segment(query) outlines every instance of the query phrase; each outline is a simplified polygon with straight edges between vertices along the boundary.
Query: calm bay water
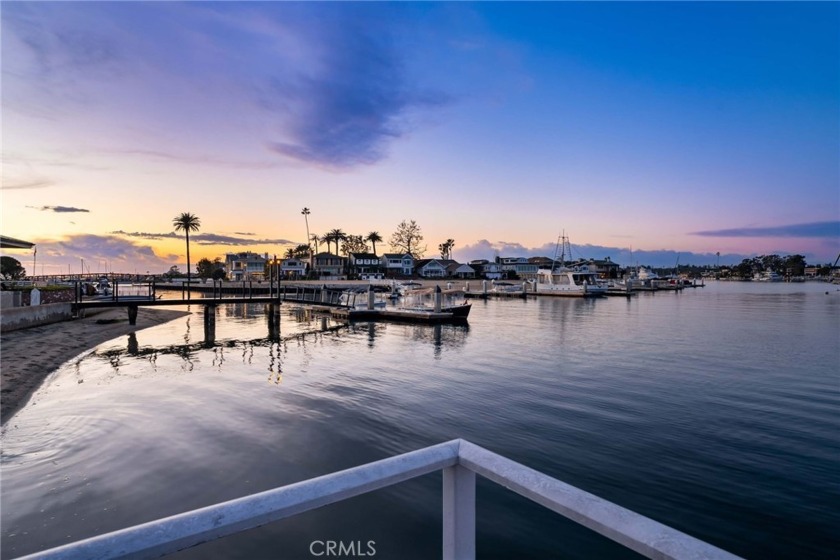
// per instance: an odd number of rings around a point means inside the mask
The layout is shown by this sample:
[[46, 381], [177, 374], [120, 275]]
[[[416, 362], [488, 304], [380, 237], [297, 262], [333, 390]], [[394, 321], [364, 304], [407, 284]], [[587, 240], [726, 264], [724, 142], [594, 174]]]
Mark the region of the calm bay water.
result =
[[[320, 333], [321, 320], [284, 307], [279, 340], [269, 339], [266, 318], [255, 305], [220, 308], [214, 345], [203, 344], [201, 308], [188, 317], [111, 341], [66, 363], [4, 428], [2, 460], [2, 558], [8, 558], [461, 437], [747, 558], [837, 558], [840, 544], [840, 290], [829, 284], [718, 283], [699, 289], [596, 300], [539, 299], [474, 302], [468, 326], [425, 326], [365, 323]], [[440, 474], [436, 474], [180, 553], [183, 558], [314, 558], [308, 549], [313, 540], [373, 541], [377, 558], [439, 558], [441, 546]], [[486, 481], [478, 482], [478, 555], [482, 558], [622, 558], [634, 555]]]

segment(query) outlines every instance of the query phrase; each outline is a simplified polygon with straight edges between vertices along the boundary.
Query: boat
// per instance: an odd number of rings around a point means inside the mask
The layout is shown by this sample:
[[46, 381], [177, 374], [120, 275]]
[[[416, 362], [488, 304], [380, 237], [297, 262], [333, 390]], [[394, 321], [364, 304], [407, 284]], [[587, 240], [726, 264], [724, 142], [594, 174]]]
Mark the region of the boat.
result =
[[571, 247], [566, 236], [561, 234], [555, 254], [554, 262], [556, 263], [559, 254], [560, 265], [558, 268], [546, 269], [539, 269], [537, 275], [537, 281], [534, 287], [535, 293], [541, 295], [572, 297], [594, 297], [606, 295], [607, 287], [599, 283], [597, 274], [589, 269], [589, 265], [583, 265], [571, 268], [565, 266], [565, 256], [567, 246], [571, 257]]
[[[350, 289], [342, 292], [339, 297], [339, 304], [344, 307], [359, 309], [369, 309], [368, 290], [366, 289]], [[387, 302], [379, 298], [375, 298], [373, 304], [374, 309], [387, 307]]]
[[[440, 291], [441, 297], [441, 302], [440, 313], [451, 313], [453, 317], [462, 318], [466, 318], [469, 314], [471, 307], [471, 303], [466, 302], [464, 298], [465, 293], [463, 289], [448, 289]], [[405, 311], [424, 312], [430, 313], [435, 311], [434, 300], [436, 288], [426, 288], [408, 292], [404, 304], [396, 309]]]
[[783, 277], [774, 271], [765, 271], [758, 274], [754, 275], [753, 280], [763, 282], [779, 282], [783, 281]]
[[556, 270], [540, 269], [537, 276], [537, 282], [535, 286], [535, 293], [543, 295], [574, 297], [595, 297], [606, 295], [608, 287], [598, 283], [597, 274], [590, 271], [588, 266], [585, 265], [574, 269], [564, 267]]

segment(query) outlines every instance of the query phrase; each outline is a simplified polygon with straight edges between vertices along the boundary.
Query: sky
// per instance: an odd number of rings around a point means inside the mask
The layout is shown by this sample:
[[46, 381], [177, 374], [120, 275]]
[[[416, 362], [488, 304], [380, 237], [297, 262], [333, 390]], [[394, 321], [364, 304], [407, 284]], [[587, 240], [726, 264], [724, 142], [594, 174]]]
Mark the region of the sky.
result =
[[2, 83], [2, 234], [37, 243], [37, 252], [7, 252], [40, 275], [84, 271], [162, 272], [185, 263], [186, 241], [171, 225], [176, 216], [187, 211], [200, 217], [201, 230], [191, 236], [191, 262], [247, 250], [279, 256], [308, 238], [335, 229], [354, 235], [381, 234], [380, 255], [401, 221], [414, 220], [424, 233], [425, 257], [438, 257], [440, 243], [454, 238], [453, 258], [462, 262], [498, 256], [553, 256], [559, 236], [568, 235], [577, 258], [609, 258], [624, 265], [729, 264], [760, 254], [803, 254], [810, 264], [833, 262], [840, 251], [840, 2], [531, 2], [357, 3], [235, 2], [2, 2]]

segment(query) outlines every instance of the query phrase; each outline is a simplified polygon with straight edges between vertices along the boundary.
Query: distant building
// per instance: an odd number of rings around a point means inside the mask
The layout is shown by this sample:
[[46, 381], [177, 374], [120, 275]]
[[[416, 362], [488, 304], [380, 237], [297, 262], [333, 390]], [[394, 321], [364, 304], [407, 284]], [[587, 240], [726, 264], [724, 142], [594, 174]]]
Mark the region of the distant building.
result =
[[454, 278], [465, 279], [476, 278], [476, 270], [468, 264], [458, 263], [453, 261], [448, 264], [446, 271], [449, 278]]
[[289, 258], [285, 259], [282, 259], [280, 263], [280, 272], [282, 277], [289, 279], [296, 279], [303, 278], [307, 275], [308, 264], [305, 260], [297, 258]]
[[538, 265], [530, 263], [528, 258], [523, 257], [497, 257], [497, 263], [500, 264], [503, 273], [509, 274], [513, 273], [518, 277], [523, 279], [532, 278], [536, 278], [539, 269]]
[[495, 262], [489, 261], [485, 259], [481, 259], [479, 260], [474, 260], [469, 263], [469, 266], [475, 270], [477, 277], [489, 279], [499, 279], [503, 276], [501, 265]]
[[328, 277], [339, 279], [344, 279], [345, 258], [325, 252], [314, 255], [313, 262], [313, 268], [314, 272], [319, 278]]
[[239, 281], [246, 280], [261, 279], [265, 278], [265, 270], [268, 259], [267, 254], [264, 256], [248, 251], [249, 252], [231, 253], [226, 254], [225, 261], [225, 266], [229, 280]]
[[408, 277], [412, 275], [414, 271], [414, 258], [409, 254], [384, 253], [380, 258], [386, 277], [392, 278], [402, 276]]
[[447, 276], [446, 267], [446, 262], [441, 259], [422, 259], [416, 261], [414, 270], [417, 275], [423, 278], [444, 278]]
[[384, 278], [384, 272], [381, 258], [371, 253], [349, 253], [349, 269], [350, 275], [364, 280], [373, 279], [380, 279]]

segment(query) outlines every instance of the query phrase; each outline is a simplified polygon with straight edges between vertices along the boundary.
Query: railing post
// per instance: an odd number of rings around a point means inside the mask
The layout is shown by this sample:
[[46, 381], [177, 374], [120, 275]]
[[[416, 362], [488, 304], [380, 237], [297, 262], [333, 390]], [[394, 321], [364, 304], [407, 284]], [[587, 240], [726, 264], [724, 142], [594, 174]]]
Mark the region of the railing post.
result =
[[460, 465], [443, 468], [443, 560], [473, 560], [475, 556], [475, 472]]

